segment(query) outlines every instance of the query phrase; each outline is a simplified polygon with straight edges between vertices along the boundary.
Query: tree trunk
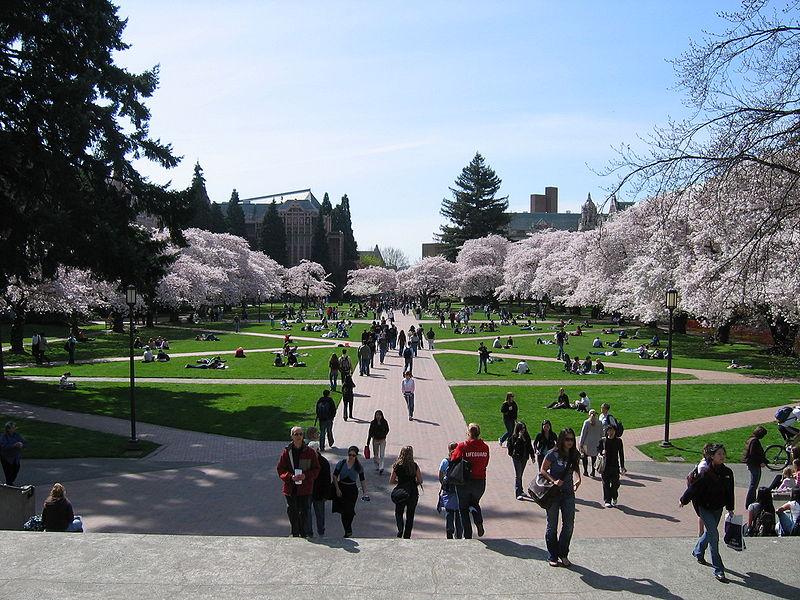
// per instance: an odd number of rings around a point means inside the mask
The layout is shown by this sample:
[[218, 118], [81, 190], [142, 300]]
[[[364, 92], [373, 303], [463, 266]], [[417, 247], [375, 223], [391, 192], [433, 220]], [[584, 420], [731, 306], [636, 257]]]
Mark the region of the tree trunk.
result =
[[148, 308], [146, 314], [146, 318], [145, 327], [150, 328], [154, 327], [154, 312], [152, 308]]
[[679, 334], [686, 334], [687, 331], [688, 313], [680, 311], [675, 313], [673, 319], [673, 332]]
[[591, 318], [594, 320], [598, 320], [600, 317], [601, 313], [600, 308], [596, 306], [592, 306], [591, 309]]
[[24, 336], [23, 332], [25, 323], [25, 311], [15, 307], [15, 315], [10, 334], [11, 348], [10, 353], [15, 354], [25, 354], [23, 339], [24, 341]]
[[730, 341], [730, 335], [732, 326], [732, 322], [727, 322], [715, 329], [714, 338], [715, 342], [719, 343], [728, 344]]
[[112, 313], [112, 331], [115, 333], [125, 333], [124, 325], [125, 319], [123, 314], [117, 313]]
[[788, 323], [781, 315], [773, 319], [769, 319], [769, 326], [773, 339], [773, 352], [782, 356], [791, 356], [795, 355], [794, 348], [799, 327], [795, 324]]

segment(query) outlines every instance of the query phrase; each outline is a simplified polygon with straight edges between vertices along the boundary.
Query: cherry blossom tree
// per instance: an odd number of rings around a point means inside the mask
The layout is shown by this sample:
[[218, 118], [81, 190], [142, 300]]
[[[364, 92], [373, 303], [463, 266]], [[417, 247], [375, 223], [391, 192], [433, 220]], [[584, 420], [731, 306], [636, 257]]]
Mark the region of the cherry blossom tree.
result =
[[297, 265], [286, 270], [284, 279], [286, 291], [290, 294], [299, 298], [305, 299], [309, 297], [314, 298], [323, 298], [328, 296], [334, 288], [334, 284], [328, 280], [329, 275], [321, 264], [304, 259]]
[[454, 263], [448, 261], [443, 257], [438, 256], [424, 258], [407, 269], [398, 272], [398, 290], [411, 297], [418, 297], [425, 308], [431, 298], [453, 293], [457, 284], [454, 276], [456, 268]]
[[503, 264], [510, 244], [507, 239], [499, 235], [491, 235], [466, 241], [457, 255], [455, 279], [457, 286], [456, 293], [462, 297], [480, 297], [484, 298], [493, 296], [495, 289], [503, 283]]
[[348, 281], [343, 291], [357, 297], [377, 296], [376, 295], [393, 293], [396, 289], [398, 284], [398, 276], [396, 271], [381, 267], [371, 267], [348, 271]]

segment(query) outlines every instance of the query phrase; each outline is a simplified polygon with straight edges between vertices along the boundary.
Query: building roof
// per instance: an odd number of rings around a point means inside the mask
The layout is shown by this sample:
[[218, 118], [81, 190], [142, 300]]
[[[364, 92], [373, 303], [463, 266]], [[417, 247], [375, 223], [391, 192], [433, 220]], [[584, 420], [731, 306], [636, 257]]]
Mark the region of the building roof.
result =
[[[318, 214], [321, 206], [310, 189], [299, 190], [269, 195], [248, 198], [240, 200], [240, 206], [243, 212], [246, 223], [262, 222], [269, 205], [275, 200], [278, 212], [283, 213], [293, 207], [298, 207], [305, 211], [309, 211]], [[220, 203], [223, 214], [227, 214], [228, 202]]]
[[508, 228], [511, 233], [519, 231], [535, 231], [550, 228], [561, 230], [576, 231], [580, 223], [581, 213], [546, 213], [540, 212], [536, 213], [524, 212], [519, 213], [509, 213], [511, 217]]

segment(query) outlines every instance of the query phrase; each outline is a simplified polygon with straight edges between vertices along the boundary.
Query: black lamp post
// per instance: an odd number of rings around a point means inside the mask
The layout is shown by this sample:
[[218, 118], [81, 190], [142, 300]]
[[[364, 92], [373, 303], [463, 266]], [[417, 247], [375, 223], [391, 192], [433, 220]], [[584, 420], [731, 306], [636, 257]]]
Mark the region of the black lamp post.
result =
[[665, 448], [672, 447], [669, 437], [670, 415], [671, 389], [672, 348], [673, 324], [673, 319], [674, 311], [677, 306], [678, 296], [677, 289], [671, 288], [666, 291], [665, 300], [665, 306], [669, 312], [669, 318], [667, 358], [666, 393], [665, 416], [664, 439], [660, 446]]
[[260, 312], [261, 310], [261, 293], [259, 290], [257, 293], [258, 310], [257, 308], [258, 314], [258, 321], [260, 324], [261, 320]]
[[130, 406], [131, 436], [128, 445], [130, 449], [138, 449], [138, 441], [136, 433], [135, 394], [134, 347], [134, 333], [135, 329], [134, 322], [134, 309], [137, 299], [137, 291], [134, 285], [129, 285], [126, 290], [126, 302], [129, 306], [130, 330]]

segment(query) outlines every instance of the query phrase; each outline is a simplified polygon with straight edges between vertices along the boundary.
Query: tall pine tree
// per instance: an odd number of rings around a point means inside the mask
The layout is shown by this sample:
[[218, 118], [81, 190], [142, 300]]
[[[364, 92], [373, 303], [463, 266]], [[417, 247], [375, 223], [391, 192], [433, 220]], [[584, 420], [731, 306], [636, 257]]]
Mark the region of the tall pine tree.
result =
[[507, 213], [509, 197], [495, 198], [501, 186], [501, 180], [480, 154], [476, 153], [475, 157], [463, 170], [450, 189], [453, 194], [453, 199], [443, 199], [440, 213], [449, 220], [451, 224], [441, 226], [440, 240], [445, 246], [445, 255], [449, 260], [454, 261], [459, 250], [465, 241], [486, 236], [491, 234], [506, 235], [505, 228], [511, 218]]
[[330, 271], [330, 256], [328, 243], [324, 225], [324, 217], [321, 212], [314, 220], [315, 221], [312, 239], [311, 252], [311, 260], [317, 262], [325, 267], [326, 271]]
[[324, 216], [330, 215], [332, 213], [333, 209], [329, 196], [327, 192], [325, 192], [321, 206], [321, 214]]
[[191, 212], [192, 216], [187, 226], [207, 230], [211, 230], [212, 225], [211, 202], [206, 189], [205, 181], [203, 170], [198, 161], [195, 165], [193, 179], [188, 191]]
[[342, 264], [333, 270], [333, 281], [336, 286], [337, 292], [339, 294], [346, 284], [347, 276], [347, 271], [357, 268], [359, 258], [358, 251], [352, 228], [352, 223], [348, 196], [345, 194], [342, 198], [340, 204], [333, 208], [331, 215], [331, 229], [334, 231], [340, 231], [343, 235]]
[[286, 235], [283, 221], [278, 213], [276, 203], [274, 199], [268, 207], [262, 222], [260, 237], [260, 249], [278, 263], [284, 266], [288, 266], [289, 260], [286, 245]]
[[227, 233], [228, 231], [227, 222], [225, 216], [222, 211], [221, 207], [218, 203], [212, 202], [210, 206], [209, 219], [209, 226], [208, 230], [214, 233]]
[[245, 219], [237, 190], [233, 189], [230, 199], [228, 203], [226, 220], [228, 233], [244, 238], [246, 233]]

